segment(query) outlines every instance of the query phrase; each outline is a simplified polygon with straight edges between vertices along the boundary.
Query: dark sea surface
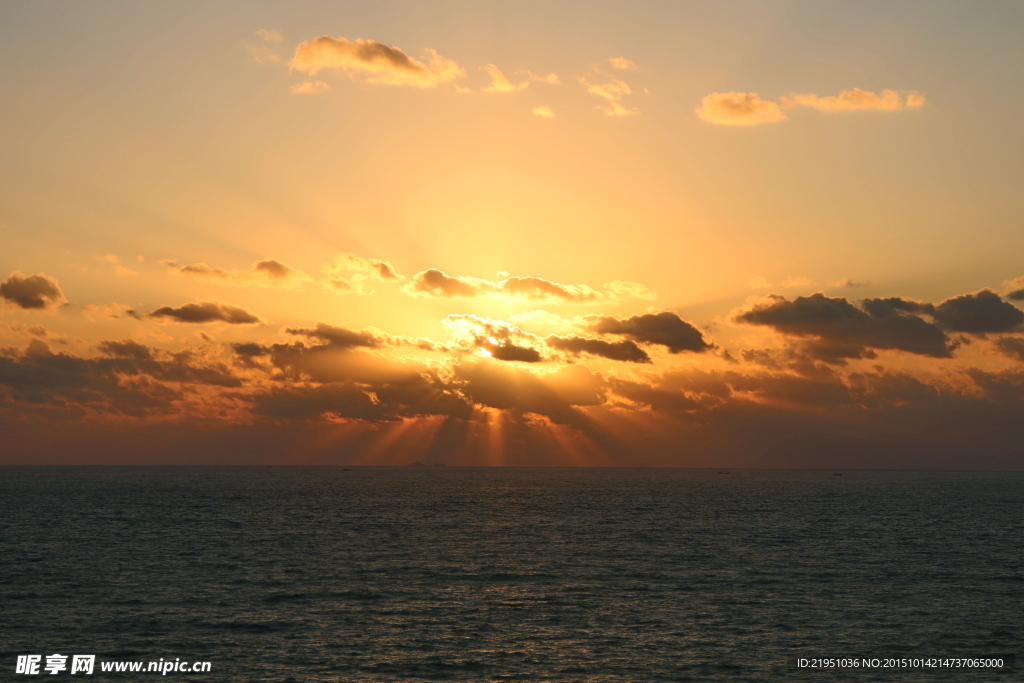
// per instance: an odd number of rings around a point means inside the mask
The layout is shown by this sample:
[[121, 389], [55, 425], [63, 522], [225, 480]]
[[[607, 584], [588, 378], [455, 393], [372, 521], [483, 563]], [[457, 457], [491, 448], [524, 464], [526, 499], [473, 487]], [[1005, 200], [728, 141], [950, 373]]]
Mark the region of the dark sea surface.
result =
[[[331, 468], [7, 468], [0, 470], [0, 680], [64, 680], [69, 674], [14, 675], [17, 654], [96, 654], [98, 660], [207, 660], [211, 673], [119, 674], [96, 672], [85, 680], [296, 681], [987, 681], [1019, 681], [1024, 627], [1024, 473], [805, 471], [622, 469]], [[786, 661], [795, 657], [984, 657], [1016, 654], [1016, 670], [1002, 673], [943, 669], [792, 671]]]

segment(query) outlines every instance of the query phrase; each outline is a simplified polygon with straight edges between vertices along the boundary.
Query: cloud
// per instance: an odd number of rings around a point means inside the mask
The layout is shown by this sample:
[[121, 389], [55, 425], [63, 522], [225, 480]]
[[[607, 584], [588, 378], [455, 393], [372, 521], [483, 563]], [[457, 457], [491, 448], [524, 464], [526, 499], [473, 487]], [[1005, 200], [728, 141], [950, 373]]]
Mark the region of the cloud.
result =
[[655, 314], [643, 314], [620, 320], [609, 316], [586, 316], [582, 319], [586, 328], [599, 334], [608, 334], [621, 335], [639, 343], [654, 344], [664, 346], [672, 354], [688, 351], [693, 352], [703, 352], [715, 347], [705, 341], [701, 332], [691, 324], [681, 319], [677, 314], [670, 312], [662, 312]]
[[551, 348], [575, 355], [586, 354], [623, 362], [648, 363], [652, 362], [648, 354], [634, 342], [629, 340], [610, 342], [598, 339], [575, 336], [561, 336], [551, 335], [545, 339], [545, 343]]
[[289, 87], [288, 91], [292, 94], [313, 94], [329, 90], [331, 86], [323, 81], [315, 80], [317, 81], [307, 81], [295, 84]]
[[1024, 361], [1024, 338], [1018, 337], [1003, 337], [997, 341], [997, 348], [1002, 352], [1009, 356], [1016, 358], [1017, 360]]
[[1013, 305], [1003, 301], [998, 294], [991, 290], [984, 289], [976, 293], [964, 295], [948, 299], [935, 306], [932, 315], [942, 325], [949, 330], [982, 335], [989, 333], [998, 333], [1007, 332], [1020, 328], [1024, 320], [1024, 313]]
[[321, 340], [336, 348], [377, 348], [381, 346], [381, 340], [374, 334], [366, 331], [356, 332], [344, 327], [330, 325], [323, 323], [318, 323], [313, 329], [301, 328], [287, 328], [286, 332], [293, 335], [298, 335]]
[[174, 353], [150, 348], [131, 340], [117, 341], [102, 341], [97, 345], [103, 356], [96, 358], [84, 358], [65, 353], [54, 353], [45, 342], [35, 339], [22, 351], [0, 357], [0, 397], [6, 392], [16, 402], [5, 407], [20, 414], [38, 419], [45, 416], [63, 419], [81, 419], [104, 414], [142, 418], [160, 415], [181, 416], [190, 397], [201, 395], [204, 388], [238, 389], [244, 383], [225, 365], [190, 349]]
[[83, 307], [83, 315], [90, 321], [96, 321], [106, 319], [111, 319], [132, 318], [138, 320], [143, 317], [129, 305], [113, 303], [113, 304], [102, 305], [88, 304]]
[[433, 50], [426, 50], [426, 62], [414, 59], [398, 48], [388, 46], [373, 40], [358, 39], [354, 42], [342, 37], [333, 37], [324, 35], [306, 41], [298, 45], [290, 65], [292, 69], [313, 76], [324, 69], [340, 69], [351, 78], [366, 83], [406, 86], [426, 88], [449, 82], [466, 74], [465, 70], [455, 62], [443, 57]]
[[482, 355], [496, 360], [535, 363], [542, 362], [544, 358], [538, 349], [539, 339], [534, 335], [505, 322], [468, 314], [451, 314], [442, 321], [457, 337], [460, 347], [465, 351], [479, 349]]
[[644, 285], [640, 283], [628, 281], [616, 280], [605, 284], [606, 290], [612, 294], [614, 298], [631, 298], [652, 300], [657, 298], [657, 294]]
[[777, 103], [767, 100], [762, 100], [757, 93], [745, 93], [744, 92], [714, 92], [702, 98], [701, 103], [695, 110], [698, 117], [707, 122], [720, 125], [749, 126], [778, 122], [788, 119]]
[[906, 91], [902, 94], [888, 88], [880, 94], [855, 88], [848, 91], [843, 91], [837, 96], [820, 96], [813, 94], [788, 94], [780, 98], [783, 107], [789, 109], [800, 107], [807, 107], [830, 113], [867, 110], [897, 110], [907, 107], [913, 108], [923, 106], [925, 99], [921, 94], [915, 91]]
[[55, 308], [67, 302], [66, 298], [60, 288], [57, 280], [43, 273], [35, 275], [25, 275], [19, 271], [13, 271], [4, 282], [0, 283], [0, 297], [9, 302], [23, 309], [32, 310], [43, 310]]
[[245, 47], [254, 61], [260, 64], [273, 64], [280, 63], [281, 58], [268, 43], [275, 44], [282, 42], [282, 37], [280, 32], [276, 30], [258, 29], [253, 33], [263, 42], [259, 44], [246, 43]]
[[105, 254], [96, 258], [100, 261], [111, 266], [114, 273], [120, 276], [128, 276], [137, 275], [137, 272], [126, 267], [121, 264], [120, 258], [113, 254]]
[[207, 281], [239, 286], [254, 285], [292, 288], [310, 280], [309, 276], [300, 270], [292, 268], [274, 259], [269, 258], [255, 262], [248, 270], [230, 270], [211, 266], [205, 263], [198, 263], [180, 266], [177, 261], [170, 259], [163, 259], [160, 263], [179, 274]]
[[280, 31], [262, 28], [255, 31], [255, 35], [267, 42], [277, 43], [281, 43], [283, 39]]
[[813, 357], [832, 363], [841, 363], [848, 358], [874, 358], [873, 349], [890, 349], [939, 358], [951, 357], [952, 345], [941, 328], [912, 314], [923, 304], [902, 299], [867, 299], [860, 309], [841, 297], [833, 298], [818, 293], [789, 301], [778, 295], [772, 295], [736, 316], [737, 322], [770, 327], [786, 335], [811, 340], [804, 348]]
[[369, 259], [350, 253], [343, 253], [324, 266], [323, 272], [327, 274], [333, 274], [351, 272], [363, 273], [379, 280], [395, 282], [403, 280], [403, 276], [399, 275], [388, 261], [377, 259]]
[[1024, 301], [1024, 277], [1019, 277], [1004, 283], [1004, 288], [1006, 291], [1005, 298], [1015, 301]]
[[638, 67], [635, 62], [623, 57], [613, 57], [608, 59], [608, 61], [612, 67], [621, 70], [634, 70]]
[[529, 84], [529, 80], [523, 81], [517, 84], [512, 84], [496, 65], [492, 64], [488, 64], [480, 68], [488, 73], [491, 78], [491, 83], [481, 89], [482, 92], [493, 93], [505, 93], [512, 92], [526, 88]]
[[322, 268], [322, 272], [328, 276], [320, 280], [321, 284], [336, 294], [356, 294], [366, 296], [376, 294], [369, 281], [399, 282], [405, 279], [402, 275], [398, 274], [389, 262], [378, 259], [369, 259], [350, 253], [345, 253], [336, 257]]
[[859, 288], [869, 286], [872, 284], [868, 281], [858, 282], [845, 278], [828, 284], [832, 287], [849, 288]]
[[560, 79], [556, 73], [550, 73], [545, 76], [535, 74], [529, 71], [524, 70], [514, 72], [518, 75], [524, 75], [528, 77], [530, 81], [534, 81], [546, 83], [552, 85], [560, 85], [561, 83]]
[[576, 407], [595, 406], [603, 403], [606, 396], [606, 383], [603, 377], [580, 365], [569, 365], [547, 374], [536, 374], [518, 366], [512, 366], [482, 360], [462, 363], [455, 369], [454, 378], [461, 390], [473, 403], [519, 414], [530, 413], [544, 416], [559, 424], [584, 425], [589, 421]]
[[807, 107], [828, 113], [870, 110], [896, 110], [923, 106], [925, 99], [919, 92], [886, 90], [879, 94], [855, 88], [848, 91], [843, 91], [837, 96], [820, 96], [813, 94], [788, 94], [781, 97], [779, 102], [763, 100], [755, 93], [731, 92], [715, 92], [704, 97], [695, 111], [699, 118], [713, 124], [747, 126], [784, 121], [789, 117], [781, 110]]
[[532, 113], [537, 116], [548, 118], [554, 117], [556, 116], [554, 112], [550, 107], [546, 106], [537, 106], [532, 109]]
[[215, 302], [205, 302], [201, 303], [189, 303], [177, 308], [166, 306], [160, 307], [148, 315], [152, 318], [164, 319], [174, 322], [199, 324], [215, 322], [224, 322], [230, 324], [257, 324], [261, 322], [259, 318], [241, 308]]
[[592, 83], [585, 77], [580, 77], [579, 82], [586, 87], [588, 93], [606, 100], [606, 104], [596, 107], [610, 116], [623, 116], [639, 114], [639, 108], [628, 108], [621, 102], [625, 97], [632, 94], [632, 90], [629, 84], [619, 79], [597, 72], [601, 75], [611, 80], [603, 83]]
[[537, 276], [511, 276], [499, 281], [463, 276], [450, 276], [435, 267], [416, 274], [404, 288], [410, 294], [445, 298], [456, 297], [470, 298], [486, 295], [495, 295], [537, 301], [544, 300], [569, 303], [593, 303], [631, 297], [642, 298], [653, 298], [653, 293], [642, 284], [624, 281], [613, 281], [604, 285], [604, 292], [582, 284], [572, 285], [553, 282]]

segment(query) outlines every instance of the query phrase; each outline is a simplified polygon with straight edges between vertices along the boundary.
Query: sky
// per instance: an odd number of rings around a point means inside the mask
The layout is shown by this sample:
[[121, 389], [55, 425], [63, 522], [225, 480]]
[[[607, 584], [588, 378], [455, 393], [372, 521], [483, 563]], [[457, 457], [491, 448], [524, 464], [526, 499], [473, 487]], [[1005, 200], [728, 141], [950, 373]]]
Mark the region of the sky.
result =
[[471, 2], [5, 3], [0, 15], [0, 464], [225, 464], [754, 467], [966, 469], [1024, 469], [1024, 246], [1020, 114], [1024, 107], [1024, 6], [1011, 3], [921, 2]]

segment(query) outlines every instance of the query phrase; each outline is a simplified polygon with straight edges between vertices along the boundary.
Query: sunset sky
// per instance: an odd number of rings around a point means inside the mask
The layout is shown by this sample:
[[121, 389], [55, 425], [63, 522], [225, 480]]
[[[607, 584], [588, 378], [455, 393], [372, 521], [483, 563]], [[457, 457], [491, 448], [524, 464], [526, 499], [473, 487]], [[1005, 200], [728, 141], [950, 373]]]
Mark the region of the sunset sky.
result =
[[1014, 3], [918, 2], [516, 2], [246, 2], [204, 3], [54, 2], [6, 3], [0, 14], [0, 464], [405, 464], [969, 468], [1024, 468], [1024, 133], [1023, 6]]

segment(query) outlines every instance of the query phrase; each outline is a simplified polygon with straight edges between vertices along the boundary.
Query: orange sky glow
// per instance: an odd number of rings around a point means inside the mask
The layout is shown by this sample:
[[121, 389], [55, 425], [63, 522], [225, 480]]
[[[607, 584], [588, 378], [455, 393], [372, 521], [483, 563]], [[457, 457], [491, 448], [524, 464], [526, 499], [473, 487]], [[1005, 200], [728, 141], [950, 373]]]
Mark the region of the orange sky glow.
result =
[[0, 464], [192, 464], [594, 466], [1021, 469], [1024, 429], [1024, 279], [1019, 116], [1024, 94], [1012, 67], [1024, 56], [1011, 28], [1023, 18], [1020, 8], [1002, 7], [983, 17], [957, 4], [863, 8], [838, 3], [656, 4], [637, 12], [625, 4], [525, 4], [487, 10], [474, 3], [352, 5], [310, 2], [284, 6], [263, 3], [103, 8], [73, 5], [56, 14], [35, 3], [5, 10], [0, 192]]

